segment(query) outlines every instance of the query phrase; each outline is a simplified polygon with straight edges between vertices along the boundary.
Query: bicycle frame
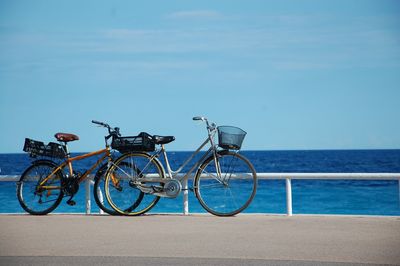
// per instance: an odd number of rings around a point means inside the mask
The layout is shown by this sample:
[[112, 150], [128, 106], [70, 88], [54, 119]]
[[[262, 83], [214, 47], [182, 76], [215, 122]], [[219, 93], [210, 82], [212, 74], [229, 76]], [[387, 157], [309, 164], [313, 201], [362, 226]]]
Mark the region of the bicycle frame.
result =
[[[217, 166], [217, 174], [220, 178], [220, 170], [219, 163], [217, 155], [217, 148], [215, 144], [213, 139], [216, 132], [215, 128], [211, 130], [208, 127], [208, 138], [198, 147], [196, 151], [195, 150], [178, 169], [174, 171], [171, 168], [167, 154], [164, 144], [161, 145], [161, 149], [153, 155], [151, 157], [152, 161], [161, 154], [163, 155], [164, 159], [167, 169], [167, 178], [175, 178], [181, 182], [188, 179], [194, 170], [198, 168], [205, 159], [208, 158], [211, 153], [214, 155], [214, 160]], [[178, 178], [178, 176], [186, 165], [188, 165], [194, 158], [209, 142], [211, 145], [210, 147], [205, 153], [190, 169], [184, 176]]]
[[69, 152], [66, 159], [63, 163], [62, 163], [56, 168], [45, 178], [42, 181], [39, 185], [41, 187], [49, 190], [54, 189], [58, 189], [61, 187], [49, 186], [43, 186], [47, 181], [47, 180], [51, 178], [54, 174], [63, 169], [67, 166], [68, 167], [70, 176], [73, 176], [73, 167], [72, 162], [81, 160], [98, 155], [103, 154], [90, 169], [86, 170], [85, 173], [82, 174], [78, 180], [78, 184], [85, 180], [92, 171], [102, 162], [107, 158], [110, 163], [111, 159], [111, 154], [110, 149], [111, 148], [107, 147], [104, 149], [100, 150], [81, 155], [74, 157], [69, 157]]
[[184, 176], [178, 179], [177, 177], [181, 172], [185, 166], [189, 164], [194, 158], [210, 141], [209, 139], [206, 139], [199, 147], [196, 151], [192, 153], [190, 157], [186, 159], [186, 161], [175, 171], [172, 170], [169, 161], [164, 145], [161, 146], [161, 148], [160, 152], [162, 152], [166, 165], [169, 179], [170, 178], [176, 178], [181, 181], [189, 178], [190, 174], [207, 158], [214, 149], [212, 146], [208, 149], [205, 153], [190, 169]]

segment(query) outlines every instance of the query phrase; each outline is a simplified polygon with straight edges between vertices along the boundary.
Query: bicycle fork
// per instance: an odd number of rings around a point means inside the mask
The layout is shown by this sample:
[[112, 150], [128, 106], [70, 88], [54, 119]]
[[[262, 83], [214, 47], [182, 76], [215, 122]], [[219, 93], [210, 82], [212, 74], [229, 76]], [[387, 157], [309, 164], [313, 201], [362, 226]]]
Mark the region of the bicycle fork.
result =
[[220, 164], [217, 152], [214, 151], [214, 160], [216, 171], [218, 181], [220, 181], [223, 185], [227, 186], [226, 185], [222, 177], [221, 167]]

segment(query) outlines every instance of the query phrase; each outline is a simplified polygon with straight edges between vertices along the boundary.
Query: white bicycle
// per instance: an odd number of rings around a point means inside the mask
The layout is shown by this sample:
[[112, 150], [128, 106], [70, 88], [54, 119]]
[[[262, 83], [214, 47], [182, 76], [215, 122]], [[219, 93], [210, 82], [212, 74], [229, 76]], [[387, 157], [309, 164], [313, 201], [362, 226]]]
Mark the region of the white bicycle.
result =
[[[246, 132], [237, 127], [225, 126], [217, 127], [214, 123], [210, 123], [205, 117], [194, 117], [193, 120], [205, 121], [207, 127], [208, 137], [190, 157], [175, 172], [171, 168], [164, 145], [175, 140], [174, 136], [152, 136], [146, 133], [142, 133], [134, 137], [121, 137], [113, 139], [112, 147], [124, 154], [114, 162], [107, 172], [105, 180], [105, 194], [110, 205], [114, 210], [123, 215], [140, 215], [145, 213], [155, 206], [161, 197], [174, 198], [178, 196], [182, 190], [182, 182], [188, 179], [195, 169], [193, 186], [190, 190], [194, 191], [197, 198], [204, 209], [217, 216], [230, 216], [238, 214], [248, 207], [256, 194], [257, 184], [257, 177], [255, 169], [249, 160], [239, 153]], [[180, 174], [186, 165], [193, 160], [208, 143], [210, 148], [197, 160], [187, 173]], [[167, 172], [158, 158], [164, 157]], [[218, 134], [218, 145], [214, 140]], [[156, 145], [160, 146], [156, 150]]]

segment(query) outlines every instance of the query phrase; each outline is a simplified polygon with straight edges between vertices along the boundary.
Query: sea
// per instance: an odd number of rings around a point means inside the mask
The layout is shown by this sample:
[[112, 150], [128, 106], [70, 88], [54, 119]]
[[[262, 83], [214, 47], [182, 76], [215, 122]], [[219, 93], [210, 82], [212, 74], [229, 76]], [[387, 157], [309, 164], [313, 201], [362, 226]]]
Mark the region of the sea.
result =
[[[322, 180], [292, 180], [293, 214], [349, 215], [372, 215], [395, 216], [400, 216], [399, 187], [399, 181], [395, 180]], [[280, 172], [305, 173], [400, 173], [400, 149], [390, 150], [307, 150], [285, 151], [243, 151], [239, 152], [250, 160], [258, 173]], [[285, 180], [262, 179], [258, 181], [257, 193], [253, 201], [243, 213], [286, 214], [286, 199]], [[0, 180], [2, 175], [20, 175], [30, 164], [32, 159], [26, 154], [0, 154]], [[0, 182], [0, 213], [24, 213], [17, 200], [15, 182]], [[150, 213], [182, 213], [183, 205], [183, 199], [181, 195], [174, 199], [162, 198], [156, 206], [152, 209]], [[78, 203], [74, 206], [66, 205], [66, 198], [54, 212], [59, 213], [85, 213], [85, 188], [82, 184], [74, 200]], [[176, 169], [190, 156], [191, 152], [168, 152], [169, 157], [172, 168]], [[189, 192], [189, 213], [205, 213], [192, 192]], [[94, 163], [95, 158], [74, 162], [74, 169], [82, 171]], [[92, 195], [91, 213], [99, 212]], [[189, 187], [193, 184], [189, 180]]]

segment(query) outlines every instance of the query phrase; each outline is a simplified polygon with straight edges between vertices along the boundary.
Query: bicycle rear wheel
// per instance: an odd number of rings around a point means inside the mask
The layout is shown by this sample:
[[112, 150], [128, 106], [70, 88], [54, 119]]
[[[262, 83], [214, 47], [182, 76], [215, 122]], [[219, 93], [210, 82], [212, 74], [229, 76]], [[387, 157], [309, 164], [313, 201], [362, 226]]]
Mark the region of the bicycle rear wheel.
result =
[[222, 151], [218, 153], [218, 159], [221, 173], [219, 176], [213, 156], [211, 156], [203, 162], [196, 174], [195, 181], [195, 193], [201, 205], [209, 212], [218, 216], [232, 216], [239, 213], [248, 207], [255, 195], [257, 187], [257, 178], [255, 169], [249, 161], [243, 156], [237, 153], [229, 151]]
[[[108, 202], [114, 210], [120, 214], [132, 216], [144, 214], [156, 205], [160, 198], [160, 197], [150, 194], [154, 192], [153, 188], [162, 188], [162, 184], [156, 182], [152, 184], [137, 181], [138, 179], [151, 176], [155, 177], [164, 178], [164, 173], [161, 166], [157, 160], [145, 153], [129, 153], [123, 155], [114, 162], [107, 173], [105, 181], [105, 192]], [[148, 189], [149, 193], [145, 193], [146, 189]]]
[[41, 182], [52, 173], [56, 166], [55, 162], [49, 161], [42, 161], [35, 163], [26, 169], [17, 183], [17, 196], [20, 204], [24, 210], [33, 215], [44, 215], [49, 213], [57, 207], [63, 198], [63, 192], [61, 183], [62, 175], [59, 170], [46, 180], [44, 184], [40, 185]]

